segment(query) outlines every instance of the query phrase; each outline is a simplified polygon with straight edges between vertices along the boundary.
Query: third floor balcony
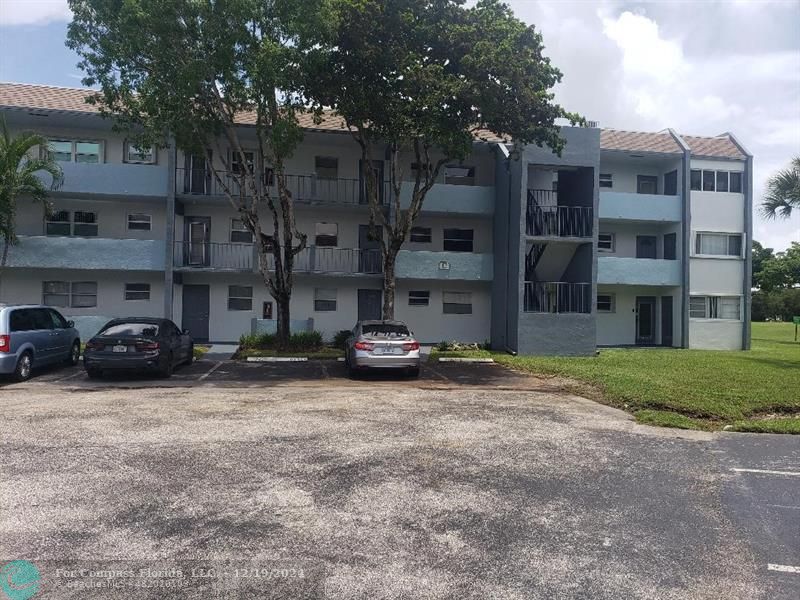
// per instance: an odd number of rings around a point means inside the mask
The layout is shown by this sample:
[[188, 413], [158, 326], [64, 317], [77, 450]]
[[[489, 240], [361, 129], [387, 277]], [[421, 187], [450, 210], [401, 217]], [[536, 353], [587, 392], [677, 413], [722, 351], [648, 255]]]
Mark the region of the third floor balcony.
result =
[[682, 217], [682, 206], [681, 197], [677, 195], [651, 194], [630, 192], [608, 191], [601, 190], [599, 196], [599, 218], [607, 220], [633, 221], [640, 222], [680, 222]]

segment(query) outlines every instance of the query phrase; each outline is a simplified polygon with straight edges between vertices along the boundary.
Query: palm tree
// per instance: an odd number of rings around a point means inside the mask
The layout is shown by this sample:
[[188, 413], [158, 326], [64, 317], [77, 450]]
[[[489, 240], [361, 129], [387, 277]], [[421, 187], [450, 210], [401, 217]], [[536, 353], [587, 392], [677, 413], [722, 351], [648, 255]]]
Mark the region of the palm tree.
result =
[[792, 159], [789, 167], [774, 174], [767, 182], [766, 192], [761, 208], [762, 214], [768, 218], [775, 218], [779, 213], [782, 218], [789, 218], [794, 208], [800, 210], [800, 155]]
[[[35, 147], [46, 148], [48, 144], [47, 139], [40, 135], [28, 132], [12, 137], [4, 120], [0, 120], [0, 239], [2, 239], [2, 253], [0, 257], [0, 270], [6, 265], [9, 246], [16, 242], [15, 229], [15, 217], [17, 202], [19, 198], [29, 198], [33, 201], [42, 201], [46, 214], [50, 212], [50, 204], [48, 200], [49, 191], [58, 189], [62, 185], [63, 175], [61, 167], [45, 153], [37, 155], [32, 152]], [[37, 174], [46, 173], [52, 177], [49, 187]]]

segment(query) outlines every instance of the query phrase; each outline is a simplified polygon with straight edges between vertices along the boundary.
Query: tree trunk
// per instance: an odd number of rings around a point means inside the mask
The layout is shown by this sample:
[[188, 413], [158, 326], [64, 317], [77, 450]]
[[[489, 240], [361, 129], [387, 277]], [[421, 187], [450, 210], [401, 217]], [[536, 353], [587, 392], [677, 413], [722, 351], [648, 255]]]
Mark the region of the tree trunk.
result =
[[382, 318], [386, 320], [394, 320], [395, 296], [396, 283], [395, 276], [395, 266], [397, 253], [393, 251], [389, 246], [383, 262], [383, 301]]
[[287, 349], [290, 335], [290, 296], [282, 295], [280, 298], [275, 298], [276, 302], [277, 320], [277, 343], [279, 349]]

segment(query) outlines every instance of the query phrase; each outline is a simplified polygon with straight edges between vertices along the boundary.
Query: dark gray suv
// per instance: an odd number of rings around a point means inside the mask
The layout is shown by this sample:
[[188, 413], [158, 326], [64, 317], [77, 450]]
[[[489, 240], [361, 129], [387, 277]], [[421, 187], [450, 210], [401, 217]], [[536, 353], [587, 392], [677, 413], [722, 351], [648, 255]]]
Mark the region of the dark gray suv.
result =
[[10, 374], [18, 381], [23, 381], [31, 377], [32, 368], [57, 363], [78, 364], [80, 357], [80, 346], [79, 333], [74, 327], [74, 323], [65, 319], [58, 311], [50, 307], [38, 305], [0, 305], [0, 374]]

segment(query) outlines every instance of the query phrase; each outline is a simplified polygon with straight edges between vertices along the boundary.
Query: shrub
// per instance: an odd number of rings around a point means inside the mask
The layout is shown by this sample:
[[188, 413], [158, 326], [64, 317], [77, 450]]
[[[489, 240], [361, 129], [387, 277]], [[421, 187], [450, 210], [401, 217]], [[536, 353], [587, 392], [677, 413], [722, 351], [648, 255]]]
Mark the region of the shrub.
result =
[[[321, 333], [314, 331], [310, 332], [302, 332], [291, 334], [289, 340], [287, 350], [292, 351], [302, 351], [317, 350], [323, 346], [323, 339]], [[268, 350], [277, 348], [277, 335], [273, 333], [259, 333], [257, 334], [243, 334], [240, 338], [239, 343], [241, 350]]]
[[276, 347], [276, 335], [271, 333], [257, 333], [255, 334], [244, 334], [240, 337], [239, 344], [242, 349], [266, 349]]
[[449, 346], [448, 342], [443, 340], [437, 344], [437, 350], [442, 352], [447, 351], [449, 350]]
[[321, 333], [317, 331], [311, 331], [307, 332], [301, 332], [290, 335], [289, 345], [290, 349], [296, 351], [317, 350], [323, 346], [323, 338]]
[[349, 330], [339, 330], [333, 338], [333, 346], [340, 349], [345, 349], [347, 340], [350, 336], [352, 332]]

